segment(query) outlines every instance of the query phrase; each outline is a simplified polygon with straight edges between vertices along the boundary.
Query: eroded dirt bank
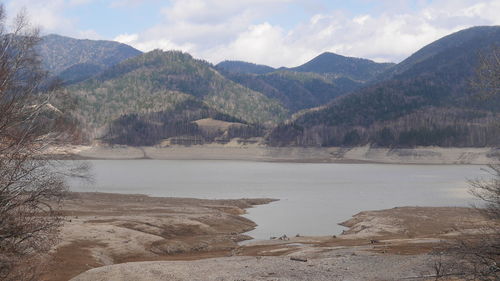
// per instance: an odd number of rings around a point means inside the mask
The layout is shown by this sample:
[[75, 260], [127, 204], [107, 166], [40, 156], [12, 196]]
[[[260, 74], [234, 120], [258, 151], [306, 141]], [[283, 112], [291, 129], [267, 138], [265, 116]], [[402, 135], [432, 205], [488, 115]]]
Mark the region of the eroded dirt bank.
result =
[[[478, 235], [481, 228], [489, 223], [475, 210], [468, 208], [443, 208], [403, 207], [386, 210], [361, 212], [342, 224], [350, 228], [338, 237], [293, 237], [252, 242], [240, 247], [236, 242], [245, 239], [241, 233], [253, 228], [256, 224], [238, 215], [253, 204], [265, 204], [271, 199], [215, 200], [205, 200], [174, 198], [156, 198], [139, 195], [130, 195], [91, 193], [80, 193], [65, 202], [64, 211], [67, 216], [60, 245], [54, 249], [52, 266], [45, 276], [46, 280], [66, 280], [77, 275], [74, 280], [333, 280], [398, 280], [409, 277], [431, 274], [430, 261], [434, 257], [428, 253], [441, 247], [441, 241], [458, 239], [466, 235]], [[322, 218], [312, 218], [321, 223]]]
[[225, 144], [211, 144], [184, 146], [178, 145], [150, 147], [110, 146], [103, 145], [89, 146], [78, 146], [53, 149], [47, 152], [56, 156], [71, 155], [86, 159], [154, 159], [177, 160], [231, 160], [254, 161], [285, 162], [336, 163], [382, 163], [405, 164], [486, 164], [499, 163], [500, 150], [496, 148], [449, 148], [433, 147], [403, 148], [376, 148], [367, 146], [350, 148], [340, 147], [270, 147], [255, 143], [246, 143], [235, 140]]
[[252, 230], [257, 224], [241, 216], [246, 208], [259, 204], [265, 204], [274, 200], [268, 199], [213, 200], [203, 200], [183, 198], [158, 198], [141, 195], [132, 195], [97, 193], [72, 193], [64, 203], [63, 208], [65, 219], [61, 234], [61, 241], [51, 253], [52, 261], [49, 268], [44, 276], [44, 280], [66, 280], [82, 272], [95, 267], [132, 261], [172, 259], [189, 259], [227, 255], [231, 250], [237, 248], [237, 242], [250, 238], [240, 233]]

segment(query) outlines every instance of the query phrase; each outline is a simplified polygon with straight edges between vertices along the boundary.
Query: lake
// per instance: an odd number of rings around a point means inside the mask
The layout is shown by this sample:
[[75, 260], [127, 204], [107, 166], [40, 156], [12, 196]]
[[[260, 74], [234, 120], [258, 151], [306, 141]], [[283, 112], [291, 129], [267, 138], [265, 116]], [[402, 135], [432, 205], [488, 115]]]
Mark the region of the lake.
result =
[[159, 160], [91, 160], [92, 172], [95, 180], [93, 185], [74, 182], [70, 183], [73, 191], [92, 191], [118, 193], [136, 193], [167, 197], [186, 197], [210, 199], [263, 198], [275, 198], [279, 201], [249, 209], [245, 216], [258, 224], [257, 228], [247, 234], [257, 239], [267, 239], [271, 236], [293, 235], [328, 235], [339, 234], [344, 228], [338, 225], [360, 211], [392, 208], [398, 206], [469, 206], [473, 200], [467, 192], [467, 180], [486, 175], [481, 166], [473, 165], [423, 165], [304, 163], [278, 163], [237, 161]]

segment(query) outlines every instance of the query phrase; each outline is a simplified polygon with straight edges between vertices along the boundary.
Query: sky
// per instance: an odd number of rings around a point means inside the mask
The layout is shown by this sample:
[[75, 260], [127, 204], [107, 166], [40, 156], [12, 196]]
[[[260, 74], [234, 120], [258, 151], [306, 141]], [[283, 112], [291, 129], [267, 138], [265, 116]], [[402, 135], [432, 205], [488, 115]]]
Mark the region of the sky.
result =
[[341, 55], [366, 58], [381, 62], [399, 62], [427, 44], [446, 35], [472, 26], [483, 25], [500, 25], [500, 0], [203, 0], [9, 0], [3, 0], [8, 16], [12, 17], [25, 9], [32, 24], [40, 27], [43, 35], [54, 33], [76, 38], [119, 41], [146, 52], [154, 49], [181, 50], [215, 64], [223, 60], [240, 60], [277, 67], [283, 66], [290, 67], [302, 64], [324, 52], [333, 52]]

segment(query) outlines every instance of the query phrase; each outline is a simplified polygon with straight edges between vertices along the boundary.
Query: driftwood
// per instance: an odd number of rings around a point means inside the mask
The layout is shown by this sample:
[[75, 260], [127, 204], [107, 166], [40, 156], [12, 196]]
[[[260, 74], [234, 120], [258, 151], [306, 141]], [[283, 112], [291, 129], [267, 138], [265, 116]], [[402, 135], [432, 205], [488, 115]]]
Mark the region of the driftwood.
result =
[[307, 262], [307, 259], [296, 257], [290, 257], [290, 260], [294, 261]]

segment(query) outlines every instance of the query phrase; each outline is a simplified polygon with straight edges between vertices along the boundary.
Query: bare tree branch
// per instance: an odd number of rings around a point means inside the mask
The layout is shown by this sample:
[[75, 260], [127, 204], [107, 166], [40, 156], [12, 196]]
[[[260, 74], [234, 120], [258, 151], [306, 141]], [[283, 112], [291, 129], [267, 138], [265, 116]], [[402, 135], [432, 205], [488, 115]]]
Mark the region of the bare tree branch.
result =
[[85, 167], [66, 168], [63, 163], [50, 159], [44, 155], [46, 149], [55, 144], [64, 144], [72, 140], [75, 124], [64, 114], [50, 110], [49, 106], [56, 92], [46, 87], [42, 87], [46, 78], [46, 72], [42, 70], [39, 57], [34, 50], [40, 39], [38, 30], [30, 26], [24, 13], [20, 13], [14, 20], [10, 28], [6, 26], [4, 8], [0, 4], [0, 280], [36, 280], [36, 274], [33, 270], [37, 268], [42, 257], [56, 241], [58, 229], [61, 223], [61, 217], [58, 211], [60, 203], [67, 190], [66, 180], [67, 176], [83, 175], [86, 171]]

